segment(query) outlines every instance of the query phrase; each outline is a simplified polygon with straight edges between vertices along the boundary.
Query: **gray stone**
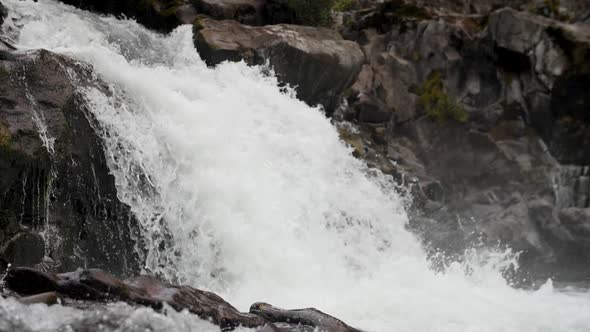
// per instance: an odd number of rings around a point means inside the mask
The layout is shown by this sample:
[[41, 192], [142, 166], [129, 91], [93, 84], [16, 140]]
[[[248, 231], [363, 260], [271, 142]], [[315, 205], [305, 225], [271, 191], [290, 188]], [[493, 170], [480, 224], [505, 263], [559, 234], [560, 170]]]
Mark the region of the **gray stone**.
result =
[[223, 61], [238, 61], [243, 60], [252, 65], [260, 65], [268, 61], [282, 83], [286, 83], [296, 88], [297, 97], [311, 105], [322, 104], [330, 114], [339, 105], [341, 94], [353, 83], [361, 69], [365, 57], [357, 43], [344, 40], [337, 32], [328, 29], [290, 25], [276, 25], [260, 27], [249, 27], [234, 21], [217, 21], [205, 18], [201, 18], [195, 28], [195, 46], [201, 57], [208, 65], [213, 66]]
[[237, 21], [244, 24], [255, 25], [262, 25], [265, 23], [264, 16], [266, 0], [190, 0], [194, 7], [198, 12], [219, 20], [229, 19]]

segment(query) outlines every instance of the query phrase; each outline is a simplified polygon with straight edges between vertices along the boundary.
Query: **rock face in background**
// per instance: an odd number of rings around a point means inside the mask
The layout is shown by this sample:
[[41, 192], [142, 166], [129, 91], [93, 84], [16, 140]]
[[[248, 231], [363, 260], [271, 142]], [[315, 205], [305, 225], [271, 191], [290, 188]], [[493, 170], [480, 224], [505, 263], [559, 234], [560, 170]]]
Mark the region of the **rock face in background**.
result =
[[520, 251], [523, 268], [539, 277], [556, 276], [563, 279], [579, 280], [590, 271], [590, 257], [588, 244], [590, 220], [585, 212], [589, 205], [588, 175], [589, 137], [587, 97], [580, 87], [587, 86], [589, 61], [588, 26], [566, 24], [526, 12], [506, 8], [494, 12], [487, 18], [444, 13], [398, 1], [390, 1], [371, 10], [360, 11], [341, 27], [342, 34], [362, 45], [367, 59], [345, 107], [338, 110], [336, 118], [356, 123], [360, 134], [347, 134], [357, 153], [372, 165], [413, 187], [414, 203], [410, 228], [419, 233], [433, 251], [443, 250], [451, 257], [458, 257], [465, 248], [475, 245], [495, 246], [499, 243]]
[[236, 61], [243, 60], [252, 65], [261, 65], [267, 61], [275, 71], [280, 81], [295, 87], [299, 98], [311, 105], [321, 104], [329, 111], [334, 110], [339, 103], [341, 94], [350, 86], [358, 74], [364, 59], [363, 53], [356, 43], [344, 40], [337, 32], [329, 29], [291, 25], [276, 25], [261, 27], [251, 27], [227, 20], [219, 21], [202, 18], [195, 30], [195, 45], [203, 60], [211, 66], [227, 60]]
[[115, 273], [124, 274], [139, 270], [131, 234], [138, 229], [128, 207], [118, 200], [114, 180], [107, 167], [101, 139], [96, 134], [92, 115], [86, 110], [83, 98], [76, 92], [76, 88], [89, 84], [90, 72], [67, 58], [45, 51], [30, 53], [0, 50], [0, 156], [0, 258], [2, 267], [8, 263], [56, 269], [62, 271], [88, 265], [100, 267]]

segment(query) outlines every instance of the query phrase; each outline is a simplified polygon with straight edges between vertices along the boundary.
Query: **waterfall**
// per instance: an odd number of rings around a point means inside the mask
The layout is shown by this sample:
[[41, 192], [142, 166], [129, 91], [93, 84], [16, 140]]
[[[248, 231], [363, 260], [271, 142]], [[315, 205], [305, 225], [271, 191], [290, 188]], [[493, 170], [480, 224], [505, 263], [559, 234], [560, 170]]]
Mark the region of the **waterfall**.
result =
[[[352, 150], [341, 141], [335, 128], [319, 109], [308, 107], [289, 91], [283, 91], [264, 68], [249, 67], [242, 63], [225, 63], [213, 69], [207, 68], [193, 48], [191, 26], [181, 26], [167, 36], [150, 32], [133, 21], [92, 14], [49, 0], [3, 0], [11, 15], [2, 28], [20, 49], [44, 48], [92, 64], [96, 76], [109, 85], [109, 94], [91, 88], [80, 90], [99, 123], [110, 169], [115, 176], [119, 198], [130, 206], [142, 225], [142, 237], [137, 248], [145, 262], [144, 272], [155, 274], [169, 280], [215, 291], [244, 311], [255, 301], [266, 301], [282, 307], [317, 307], [355, 326], [371, 331], [587, 331], [590, 327], [590, 295], [573, 290], [554, 290], [550, 281], [536, 292], [511, 288], [498, 270], [512, 258], [507, 254], [491, 252], [473, 257], [468, 263], [452, 264], [443, 275], [430, 270], [426, 256], [415, 236], [404, 229], [407, 219], [402, 198], [396, 192], [392, 179], [373, 171], [352, 156]], [[78, 314], [62, 308], [53, 309], [56, 319]], [[183, 331], [182, 319], [174, 315], [167, 318], [179, 323], [174, 328]], [[149, 314], [147, 310], [133, 316], [139, 321]]]

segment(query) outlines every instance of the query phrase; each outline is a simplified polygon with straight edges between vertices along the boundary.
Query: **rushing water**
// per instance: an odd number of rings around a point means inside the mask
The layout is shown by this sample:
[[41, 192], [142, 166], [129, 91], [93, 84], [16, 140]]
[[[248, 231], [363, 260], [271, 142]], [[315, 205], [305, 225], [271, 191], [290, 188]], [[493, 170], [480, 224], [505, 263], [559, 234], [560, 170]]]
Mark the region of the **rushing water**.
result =
[[[22, 49], [45, 48], [90, 63], [99, 77], [111, 86], [108, 95], [92, 88], [82, 91], [100, 124], [111, 169], [116, 178], [120, 198], [130, 205], [142, 224], [142, 240], [138, 248], [144, 256], [146, 272], [158, 274], [170, 280], [216, 291], [244, 311], [254, 301], [264, 301], [288, 308], [315, 306], [346, 321], [350, 324], [371, 331], [590, 331], [590, 294], [554, 290], [550, 282], [534, 292], [511, 288], [497, 271], [510, 262], [510, 256], [502, 253], [475, 257], [468, 266], [456, 264], [442, 274], [433, 273], [417, 240], [403, 228], [407, 221], [403, 201], [386, 177], [370, 172], [339, 139], [336, 130], [318, 109], [310, 108], [279, 88], [276, 79], [242, 63], [225, 63], [214, 69], [207, 68], [193, 48], [191, 27], [184, 26], [165, 36], [148, 31], [132, 21], [94, 15], [48, 0], [2, 0], [11, 13], [2, 30]], [[0, 299], [0, 315], [34, 330], [58, 329], [63, 323], [87, 318], [91, 313], [60, 307], [25, 307]], [[147, 309], [137, 312], [123, 305], [108, 309], [126, 317], [130, 325], [172, 330], [205, 330], [205, 322], [180, 314], [158, 315]], [[29, 312], [48, 317], [43, 326], [28, 320]]]

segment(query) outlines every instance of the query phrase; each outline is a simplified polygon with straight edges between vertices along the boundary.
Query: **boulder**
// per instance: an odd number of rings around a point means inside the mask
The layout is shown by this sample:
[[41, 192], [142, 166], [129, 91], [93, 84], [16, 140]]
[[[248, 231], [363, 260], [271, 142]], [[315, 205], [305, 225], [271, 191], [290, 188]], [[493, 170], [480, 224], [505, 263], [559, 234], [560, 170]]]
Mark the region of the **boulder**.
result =
[[237, 21], [244, 24], [253, 25], [263, 25], [265, 22], [265, 10], [266, 0], [190, 0], [196, 10], [201, 13], [218, 20], [228, 19]]
[[189, 286], [179, 286], [159, 281], [146, 275], [122, 281], [105, 272], [97, 269], [79, 270], [69, 273], [57, 274], [26, 268], [15, 268], [8, 271], [4, 279], [6, 288], [24, 297], [19, 299], [23, 303], [52, 303], [59, 298], [66, 305], [72, 303], [80, 307], [80, 301], [88, 304], [95, 303], [109, 303], [123, 301], [133, 305], [150, 307], [156, 310], [161, 310], [165, 303], [177, 311], [185, 310], [219, 326], [222, 331], [230, 331], [239, 327], [254, 328], [258, 331], [273, 332], [303, 332], [320, 330], [334, 332], [360, 332], [337, 319], [313, 308], [292, 310], [283, 310], [268, 304], [258, 303], [252, 305], [249, 313], [243, 313], [214, 293], [199, 290]]
[[0, 250], [0, 256], [4, 261], [15, 265], [24, 266], [31, 266], [42, 261], [45, 254], [45, 243], [43, 237], [38, 234], [30, 232], [22, 232], [9, 239]]
[[61, 2], [84, 9], [117, 16], [122, 15], [133, 18], [147, 27], [159, 31], [168, 32], [182, 24], [190, 24], [196, 17], [196, 12], [192, 5], [188, 3], [188, 0], [182, 0], [178, 1], [174, 0], [61, 0]]
[[330, 29], [290, 25], [276, 25], [260, 27], [246, 26], [234, 21], [218, 21], [205, 18], [201, 18], [195, 28], [194, 43], [201, 57], [210, 67], [225, 61], [238, 61], [243, 60], [250, 65], [263, 65], [267, 61], [274, 70], [280, 81], [294, 87], [300, 99], [311, 105], [322, 104], [328, 112], [332, 112], [339, 104], [341, 94], [354, 82], [360, 70], [365, 57], [357, 43], [345, 40], [336, 32]]
[[343, 332], [361, 332], [360, 330], [350, 327], [345, 323], [316, 309], [312, 308], [289, 310], [278, 308], [266, 303], [255, 303], [250, 308], [250, 313], [261, 316], [272, 322], [278, 323], [285, 322], [289, 322], [290, 324], [307, 326], [316, 331]]
[[3, 258], [8, 263], [28, 265], [51, 262], [60, 269], [67, 270], [83, 264], [91, 264], [116, 273], [124, 274], [139, 270], [139, 265], [132, 234], [138, 231], [138, 225], [128, 206], [118, 200], [114, 179], [107, 165], [102, 141], [97, 131], [98, 126], [78, 89], [89, 85], [105, 90], [105, 85], [93, 78], [89, 68], [71, 59], [42, 50], [34, 52], [1, 51], [0, 56], [0, 226], [0, 243]]

